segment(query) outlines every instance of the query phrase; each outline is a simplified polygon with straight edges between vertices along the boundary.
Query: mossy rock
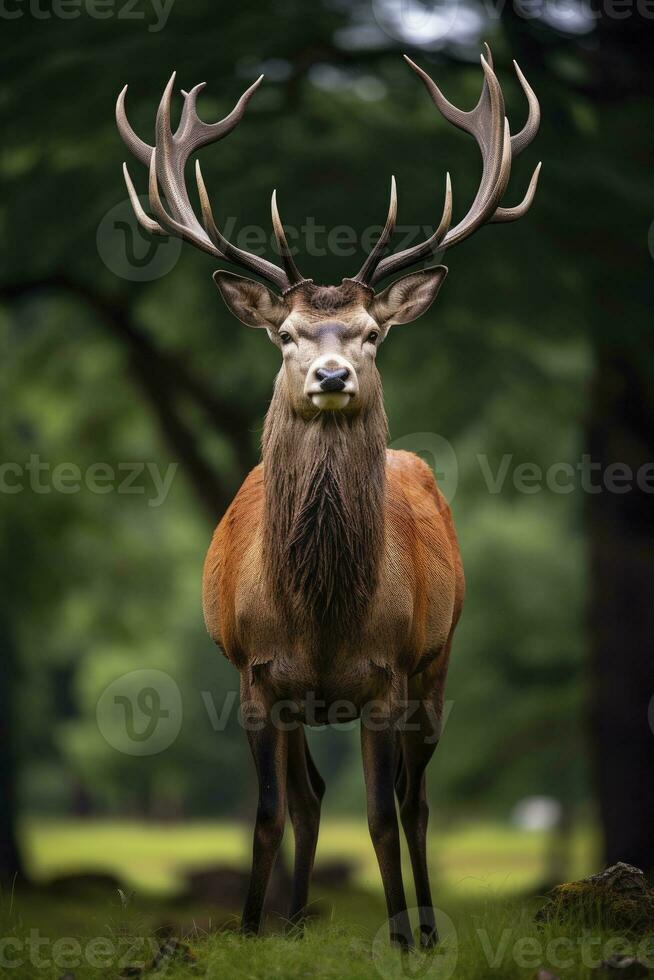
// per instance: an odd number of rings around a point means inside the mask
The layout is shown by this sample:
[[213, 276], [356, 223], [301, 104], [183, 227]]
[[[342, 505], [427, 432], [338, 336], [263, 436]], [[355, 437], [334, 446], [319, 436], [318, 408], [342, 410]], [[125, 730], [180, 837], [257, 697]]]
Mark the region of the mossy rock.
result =
[[548, 893], [548, 900], [535, 916], [538, 921], [550, 923], [573, 923], [582, 927], [607, 929], [642, 935], [654, 930], [654, 890], [640, 869], [623, 863], [619, 863], [602, 872], [582, 880], [558, 886]]

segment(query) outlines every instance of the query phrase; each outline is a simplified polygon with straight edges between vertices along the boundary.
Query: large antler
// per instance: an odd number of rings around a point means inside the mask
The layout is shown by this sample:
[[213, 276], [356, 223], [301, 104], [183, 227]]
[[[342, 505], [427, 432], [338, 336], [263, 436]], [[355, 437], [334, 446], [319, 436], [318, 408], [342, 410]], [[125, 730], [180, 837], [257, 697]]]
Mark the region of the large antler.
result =
[[405, 60], [423, 81], [433, 101], [445, 119], [474, 136], [481, 151], [483, 164], [480, 185], [468, 214], [451, 229], [452, 201], [450, 177], [446, 175], [445, 201], [442, 216], [435, 233], [423, 242], [386, 258], [382, 257], [394, 230], [397, 205], [394, 179], [391, 190], [391, 202], [386, 226], [355, 280], [371, 287], [388, 276], [465, 239], [485, 223], [515, 221], [527, 212], [534, 198], [541, 164], [536, 167], [523, 200], [518, 206], [508, 208], [499, 206], [508, 184], [512, 160], [532, 141], [539, 127], [540, 110], [537, 98], [516, 62], [514, 66], [529, 106], [528, 118], [522, 130], [512, 136], [505, 116], [503, 95], [494, 71], [490, 49], [486, 44], [486, 57], [481, 55], [484, 83], [478, 103], [472, 111], [464, 112], [450, 103], [427, 73], [405, 56]]
[[[222, 120], [213, 124], [204, 123], [196, 113], [197, 96], [207, 83], [200, 83], [188, 92], [182, 91], [185, 100], [179, 125], [175, 133], [171, 130], [170, 117], [171, 97], [175, 79], [174, 72], [163, 93], [157, 114], [154, 147], [144, 142], [135, 134], [128, 121], [125, 110], [126, 85], [118, 97], [116, 108], [116, 120], [121, 137], [133, 154], [149, 168], [149, 203], [157, 221], [147, 215], [141, 205], [128, 171], [127, 164], [123, 165], [124, 176], [133, 209], [141, 226], [150, 233], [180, 237], [211, 255], [227, 260], [261, 276], [283, 292], [304, 281], [291, 255], [277, 207], [275, 191], [271, 203], [273, 225], [284, 268], [233, 245], [221, 233], [215, 223], [198, 161], [196, 161], [196, 178], [202, 211], [203, 226], [199, 222], [190, 203], [184, 177], [185, 166], [191, 154], [208, 144], [220, 140], [230, 133], [241, 120], [250, 99], [262, 81], [263, 74], [244, 92], [231, 112]], [[161, 199], [159, 185], [163, 189], [168, 211]]]

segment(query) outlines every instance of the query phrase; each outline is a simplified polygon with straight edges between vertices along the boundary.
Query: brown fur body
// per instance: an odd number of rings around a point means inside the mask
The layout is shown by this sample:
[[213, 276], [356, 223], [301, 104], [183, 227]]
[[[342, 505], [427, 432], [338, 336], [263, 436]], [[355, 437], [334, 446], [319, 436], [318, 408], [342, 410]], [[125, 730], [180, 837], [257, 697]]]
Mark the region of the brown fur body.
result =
[[308, 693], [327, 709], [336, 702], [350, 701], [357, 715], [364, 703], [406, 688], [403, 681], [420, 674], [421, 697], [441, 701], [449, 639], [460, 614], [463, 597], [463, 573], [450, 510], [426, 464], [411, 453], [386, 450], [381, 394], [371, 413], [380, 417], [347, 419], [317, 418], [312, 424], [284, 417], [285, 398], [279, 380], [264, 432], [264, 461], [250, 473], [215, 533], [206, 560], [204, 575], [204, 609], [208, 632], [241, 673], [264, 667], [266, 683], [276, 699], [289, 699], [301, 708]]

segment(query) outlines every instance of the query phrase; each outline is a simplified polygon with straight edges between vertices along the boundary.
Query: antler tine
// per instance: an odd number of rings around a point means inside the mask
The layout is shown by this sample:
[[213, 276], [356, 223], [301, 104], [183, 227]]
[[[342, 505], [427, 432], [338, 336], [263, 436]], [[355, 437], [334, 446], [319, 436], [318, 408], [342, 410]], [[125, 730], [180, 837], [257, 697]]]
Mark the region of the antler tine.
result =
[[170, 124], [172, 93], [177, 72], [173, 72], [165, 88], [160, 101], [156, 117], [155, 131], [156, 141], [157, 177], [160, 181], [173, 218], [185, 226], [189, 225], [193, 230], [203, 235], [203, 231], [192, 210], [184, 182], [184, 168], [188, 155], [176, 143]]
[[197, 85], [186, 95], [179, 127], [175, 136], [176, 141], [183, 145], [187, 156], [199, 149], [203, 146], [221, 139], [230, 133], [242, 119], [251, 98], [259, 87], [264, 77], [263, 73], [255, 81], [241, 96], [232, 110], [224, 119], [212, 124], [204, 123], [197, 115], [196, 106], [198, 93], [205, 87], [206, 83], [201, 83]]
[[498, 207], [493, 215], [489, 220], [489, 223], [501, 223], [514, 221], [525, 215], [531, 206], [536, 192], [539, 176], [542, 164], [539, 162], [533, 173], [526, 193], [522, 201], [519, 205], [510, 208]]
[[[234, 129], [243, 116], [249, 101], [263, 79], [263, 74], [243, 93], [230, 113], [220, 121], [212, 124], [204, 123], [197, 114], [197, 97], [206, 84], [202, 82], [183, 94], [185, 102], [177, 130], [173, 133], [170, 122], [172, 93], [176, 75], [174, 71], [163, 92], [156, 116], [155, 147], [151, 147], [138, 138], [128, 123], [125, 111], [126, 86], [117, 98], [116, 117], [120, 134], [128, 147], [149, 169], [149, 202], [156, 221], [145, 214], [125, 166], [125, 178], [130, 199], [139, 223], [150, 233], [179, 236], [209, 254], [231, 261], [259, 274], [283, 291], [304, 280], [292, 259], [283, 231], [280, 244], [285, 270], [275, 264], [233, 245], [224, 237], [215, 224], [199, 166], [197, 170], [198, 186], [203, 215], [204, 227], [197, 218], [190, 202], [184, 179], [185, 167], [190, 155], [202, 146], [221, 139]], [[162, 202], [160, 186], [167, 205]]]
[[433, 256], [439, 250], [440, 244], [450, 225], [452, 214], [452, 189], [449, 171], [446, 175], [445, 198], [441, 219], [437, 228], [430, 238], [416, 248], [412, 247], [383, 259], [374, 271], [369, 283], [372, 286], [389, 275], [404, 267], [406, 261], [410, 259], [412, 263], [428, 256]]
[[117, 126], [120, 134], [124, 142], [128, 148], [139, 161], [149, 167], [150, 158], [154, 148], [139, 138], [132, 128], [127, 118], [125, 106], [125, 101], [128, 85], [126, 84], [120, 93], [117, 99], [115, 113]]
[[498, 79], [485, 57], [481, 55], [481, 63], [485, 78], [479, 102], [470, 115], [469, 125], [462, 127], [475, 137], [481, 151], [483, 164], [480, 185], [468, 213], [443, 239], [444, 248], [468, 236], [486, 221], [499, 202], [503, 176], [505, 185], [508, 179], [507, 164], [510, 169], [510, 148], [505, 145], [508, 141], [508, 130], [504, 113], [504, 101]]
[[494, 204], [498, 205], [508, 185], [511, 172], [512, 161], [511, 140], [509, 122], [507, 117], [504, 117], [503, 149], [500, 170], [494, 197]]
[[184, 102], [176, 135], [177, 139], [184, 140], [188, 135], [188, 131], [193, 124], [194, 119], [198, 120], [196, 108], [198, 95], [206, 86], [206, 82], [199, 82], [188, 92], [183, 89], [180, 90], [184, 100]]
[[461, 110], [447, 100], [439, 88], [430, 76], [407, 55], [403, 55], [403, 58], [412, 69], [423, 81], [434, 102], [437, 106], [445, 119], [461, 129], [468, 129], [468, 118], [472, 113]]
[[292, 279], [280, 268], [264, 258], [245, 251], [234, 245], [225, 238], [218, 228], [215, 222], [209, 198], [203, 178], [199, 160], [195, 166], [196, 180], [206, 234], [217, 248], [223, 257], [261, 275], [283, 292], [298, 282], [303, 281], [303, 277], [298, 273], [298, 279]]
[[354, 281], [368, 285], [392, 236], [395, 228], [397, 216], [397, 193], [395, 177], [391, 176], [391, 183], [389, 207], [386, 223], [374, 247], [365, 261], [361, 269], [354, 278]]
[[486, 56], [481, 55], [481, 61], [484, 72], [484, 79], [480, 96], [476, 105], [472, 110], [466, 111], [459, 109], [447, 100], [440, 89], [429, 75], [406, 55], [403, 56], [405, 60], [421, 79], [435, 104], [445, 119], [467, 132], [477, 137], [486, 135], [483, 128], [489, 108], [493, 110], [496, 106], [503, 116], [504, 109], [502, 92], [493, 68], [493, 60], [489, 46], [485, 42]]
[[146, 214], [142, 207], [129, 173], [127, 165], [124, 161], [123, 166], [123, 173], [129, 196], [132, 207], [139, 223], [149, 233], [166, 236], [168, 232]]
[[185, 240], [206, 252], [220, 258], [226, 257], [212, 242], [196, 220], [193, 226], [189, 227], [180, 222], [166, 212], [161, 199], [158, 186], [157, 165], [157, 150], [154, 149], [151, 159], [149, 173], [149, 196], [150, 206], [167, 234], [179, 237]]
[[521, 153], [531, 142], [539, 129], [540, 121], [540, 108], [538, 100], [517, 62], [514, 59], [513, 64], [522, 88], [528, 102], [529, 109], [527, 121], [521, 130], [511, 137], [511, 150], [514, 157]]
[[275, 188], [272, 193], [271, 202], [271, 211], [273, 227], [278, 246], [280, 256], [290, 284], [299, 283], [303, 278], [295, 262], [290, 250], [277, 205], [277, 192]]

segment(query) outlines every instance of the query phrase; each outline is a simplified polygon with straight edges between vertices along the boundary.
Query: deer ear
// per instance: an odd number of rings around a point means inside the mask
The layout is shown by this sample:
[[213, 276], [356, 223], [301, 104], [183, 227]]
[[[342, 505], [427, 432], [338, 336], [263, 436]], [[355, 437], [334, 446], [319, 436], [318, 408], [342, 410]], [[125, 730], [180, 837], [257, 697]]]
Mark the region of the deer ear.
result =
[[416, 319], [428, 310], [435, 298], [448, 272], [447, 267], [441, 265], [410, 274], [393, 283], [374, 298], [368, 311], [382, 328], [387, 328], [395, 324], [408, 323]]
[[290, 311], [284, 301], [260, 283], [220, 269], [213, 274], [213, 278], [224, 301], [230, 311], [242, 322], [251, 327], [276, 330], [288, 316]]

